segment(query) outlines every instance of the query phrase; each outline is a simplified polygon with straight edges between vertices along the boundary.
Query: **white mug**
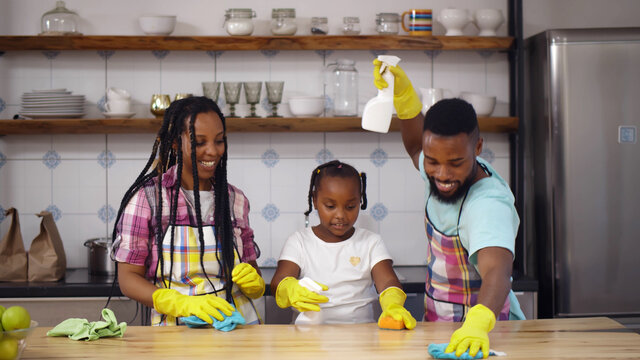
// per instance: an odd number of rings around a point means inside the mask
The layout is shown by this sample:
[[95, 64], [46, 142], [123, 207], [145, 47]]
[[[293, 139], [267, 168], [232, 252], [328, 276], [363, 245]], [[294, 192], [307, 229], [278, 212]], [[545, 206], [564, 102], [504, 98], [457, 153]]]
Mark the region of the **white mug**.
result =
[[107, 91], [106, 96], [107, 100], [130, 100], [131, 96], [128, 91], [118, 88], [111, 87], [107, 89]]
[[111, 99], [106, 102], [105, 106], [105, 110], [109, 113], [119, 114], [128, 113], [130, 112], [130, 107], [131, 101], [128, 99]]
[[423, 105], [422, 112], [424, 115], [430, 107], [445, 97], [445, 93], [450, 92], [449, 90], [440, 88], [419, 88]]

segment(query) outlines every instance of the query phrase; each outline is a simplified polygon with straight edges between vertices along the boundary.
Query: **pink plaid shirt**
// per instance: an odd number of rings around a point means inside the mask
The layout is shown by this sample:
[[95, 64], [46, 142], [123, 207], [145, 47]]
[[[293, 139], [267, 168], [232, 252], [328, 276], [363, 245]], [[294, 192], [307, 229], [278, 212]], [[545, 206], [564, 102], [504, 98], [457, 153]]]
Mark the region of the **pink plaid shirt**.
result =
[[[115, 245], [115, 261], [147, 267], [146, 277], [150, 280], [154, 278], [158, 262], [157, 245], [154, 241], [155, 221], [152, 217], [152, 210], [143, 187], [132, 198], [125, 208], [118, 224]], [[253, 261], [257, 259], [256, 245], [254, 241], [254, 234], [249, 224], [249, 202], [244, 193], [230, 183], [228, 187], [231, 204], [234, 239], [243, 262]], [[177, 166], [173, 166], [163, 175], [162, 186], [163, 203], [162, 228], [166, 230], [169, 220], [169, 199], [170, 189], [175, 185], [176, 179]], [[178, 202], [176, 214], [176, 225], [197, 226], [195, 209], [186, 199], [184, 194], [181, 190], [178, 196]], [[214, 220], [202, 218], [203, 225], [214, 225]], [[156, 178], [149, 182], [145, 186], [155, 186]]]

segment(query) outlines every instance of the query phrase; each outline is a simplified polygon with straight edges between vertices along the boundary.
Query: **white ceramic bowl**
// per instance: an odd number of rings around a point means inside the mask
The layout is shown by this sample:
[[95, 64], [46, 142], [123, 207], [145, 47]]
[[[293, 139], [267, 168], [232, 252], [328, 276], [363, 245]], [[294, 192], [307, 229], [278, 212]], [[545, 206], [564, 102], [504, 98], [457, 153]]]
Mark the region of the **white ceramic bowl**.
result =
[[174, 30], [176, 23], [176, 16], [168, 15], [150, 15], [146, 16], [141, 16], [139, 19], [139, 24], [144, 33], [148, 35], [165, 36], [171, 34]]
[[493, 111], [495, 107], [496, 101], [496, 96], [489, 96], [481, 94], [469, 92], [460, 92], [460, 98], [466, 101], [472, 105], [475, 111], [477, 116], [489, 116]]
[[445, 27], [446, 31], [445, 36], [459, 36], [463, 35], [463, 30], [472, 20], [467, 9], [448, 8], [441, 10], [441, 11], [436, 20], [441, 23]]
[[496, 36], [496, 31], [504, 21], [504, 17], [500, 9], [476, 9], [474, 16], [474, 22], [480, 30], [478, 36]]
[[289, 97], [289, 105], [291, 113], [295, 116], [302, 117], [307, 117], [318, 116], [322, 114], [324, 110], [325, 99], [323, 97], [301, 96]]

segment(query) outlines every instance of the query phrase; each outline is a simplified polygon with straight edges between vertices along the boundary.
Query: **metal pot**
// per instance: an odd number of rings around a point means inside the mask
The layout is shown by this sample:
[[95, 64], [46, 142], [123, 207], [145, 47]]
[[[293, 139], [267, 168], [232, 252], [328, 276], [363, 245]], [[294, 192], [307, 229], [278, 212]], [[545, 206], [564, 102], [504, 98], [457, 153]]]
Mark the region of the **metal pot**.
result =
[[113, 243], [110, 238], [95, 238], [84, 241], [84, 246], [88, 248], [88, 255], [89, 273], [93, 275], [113, 275], [115, 272], [115, 262], [111, 259], [110, 255]]

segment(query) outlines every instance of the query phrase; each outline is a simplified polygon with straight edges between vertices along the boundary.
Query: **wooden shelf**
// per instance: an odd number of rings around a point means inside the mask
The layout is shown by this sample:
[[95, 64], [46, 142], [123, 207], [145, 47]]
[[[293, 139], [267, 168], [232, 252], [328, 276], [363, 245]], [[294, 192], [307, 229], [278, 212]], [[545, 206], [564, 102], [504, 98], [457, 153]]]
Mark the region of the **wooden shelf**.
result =
[[[135, 118], [131, 119], [45, 119], [23, 120], [0, 120], [0, 135], [21, 134], [94, 134], [139, 133], [155, 133], [160, 127], [161, 119], [151, 118]], [[363, 132], [360, 117], [322, 117], [318, 118], [227, 118], [227, 131], [232, 132]], [[484, 132], [496, 132], [500, 133], [517, 131], [518, 125], [518, 119], [514, 117], [480, 117], [479, 122], [480, 130]], [[399, 120], [394, 118], [390, 131], [399, 131]]]
[[326, 36], [0, 36], [0, 51], [33, 50], [223, 50], [227, 51], [250, 50], [509, 50], [513, 44], [513, 37], [432, 36], [384, 35], [361, 35], [355, 36], [330, 35]]

